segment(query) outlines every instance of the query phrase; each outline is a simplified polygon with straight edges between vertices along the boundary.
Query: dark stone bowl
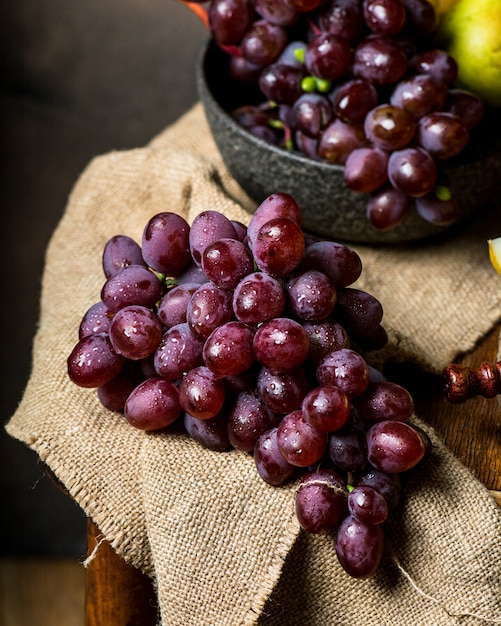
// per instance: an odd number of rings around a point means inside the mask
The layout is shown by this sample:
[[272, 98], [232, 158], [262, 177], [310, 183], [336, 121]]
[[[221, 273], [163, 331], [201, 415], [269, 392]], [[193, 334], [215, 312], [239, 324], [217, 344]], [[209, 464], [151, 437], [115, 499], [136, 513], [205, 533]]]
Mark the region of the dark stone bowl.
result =
[[[295, 198], [302, 211], [303, 229], [313, 235], [356, 243], [398, 243], [418, 240], [436, 236], [451, 228], [434, 226], [421, 218], [414, 210], [399, 227], [386, 231], [375, 229], [366, 218], [367, 195], [351, 191], [344, 184], [342, 167], [313, 160], [296, 153], [287, 152], [255, 137], [236, 123], [227, 112], [240, 105], [258, 102], [260, 97], [255, 86], [236, 82], [229, 76], [227, 56], [210, 40], [203, 49], [197, 69], [197, 88], [215, 142], [230, 173], [251, 198], [258, 203], [274, 192], [287, 192]], [[496, 194], [501, 193], [501, 148], [499, 138], [495, 147], [491, 138], [482, 136], [471, 137], [467, 155], [465, 150], [459, 161], [450, 160], [447, 172], [461, 199], [461, 214], [455, 226], [460, 225], [480, 212]], [[487, 133], [492, 132], [491, 124], [485, 124]]]

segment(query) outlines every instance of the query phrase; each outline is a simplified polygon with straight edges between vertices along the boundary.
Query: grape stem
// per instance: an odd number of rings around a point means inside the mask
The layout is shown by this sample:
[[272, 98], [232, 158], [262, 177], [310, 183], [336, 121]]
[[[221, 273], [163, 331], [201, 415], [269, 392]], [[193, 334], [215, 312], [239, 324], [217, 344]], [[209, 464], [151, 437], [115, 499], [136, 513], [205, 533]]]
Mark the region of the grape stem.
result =
[[331, 489], [337, 493], [342, 494], [346, 493], [346, 489], [340, 487], [327, 480], [313, 479], [299, 485], [298, 490], [299, 491], [304, 487], [312, 485], [316, 485], [325, 486], [330, 489]]
[[163, 281], [164, 284], [167, 289], [171, 289], [179, 284], [177, 279], [172, 277], [166, 276]]
[[271, 128], [280, 129], [284, 134], [284, 138], [283, 147], [289, 152], [293, 150], [293, 145], [292, 135], [290, 127], [289, 127], [279, 120], [270, 120], [268, 123]]
[[350, 492], [353, 488], [354, 482], [354, 477], [353, 472], [349, 471], [347, 473], [346, 483], [347, 481], [347, 487]]
[[320, 35], [322, 32], [322, 31], [319, 27], [313, 20], [309, 19], [308, 22], [308, 26], [311, 30], [314, 36]]
[[[277, 119], [278, 120], [269, 120], [268, 124], [272, 128], [278, 129], [283, 131], [284, 135], [284, 139], [283, 146], [289, 152], [293, 150], [294, 144], [290, 127], [286, 125], [281, 121]], [[268, 100], [260, 104], [259, 107], [261, 110], [268, 111], [278, 108], [278, 104], [272, 100]]]

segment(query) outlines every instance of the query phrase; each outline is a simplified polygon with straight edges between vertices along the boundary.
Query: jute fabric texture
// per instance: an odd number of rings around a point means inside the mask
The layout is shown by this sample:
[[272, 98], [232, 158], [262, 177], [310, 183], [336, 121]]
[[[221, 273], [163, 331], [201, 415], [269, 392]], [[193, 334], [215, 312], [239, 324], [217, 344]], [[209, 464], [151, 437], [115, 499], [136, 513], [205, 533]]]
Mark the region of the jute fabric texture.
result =
[[[225, 170], [209, 132], [199, 104], [145, 147], [96, 157], [81, 175], [69, 199], [68, 206], [48, 246], [43, 279], [39, 326], [34, 340], [32, 373], [19, 408], [6, 427], [10, 434], [35, 450], [101, 530], [118, 554], [151, 577], [157, 589], [163, 626], [228, 626], [251, 625], [273, 626], [434, 625], [501, 623], [501, 514], [488, 492], [445, 447], [422, 415], [414, 418], [431, 436], [435, 451], [418, 470], [407, 477], [402, 502], [386, 527], [387, 550], [381, 570], [370, 580], [350, 579], [337, 564], [331, 536], [307, 536], [298, 527], [293, 508], [294, 483], [278, 488], [268, 486], [257, 476], [251, 455], [234, 451], [219, 453], [206, 450], [180, 433], [150, 434], [130, 428], [122, 416], [102, 409], [94, 390], [77, 388], [66, 376], [66, 359], [77, 340], [77, 327], [84, 312], [98, 299], [104, 278], [100, 261], [104, 245], [113, 234], [127, 234], [140, 242], [145, 222], [158, 211], [175, 211], [191, 222], [200, 211], [213, 208], [247, 224], [254, 206]], [[492, 214], [439, 241], [386, 248], [355, 246], [365, 269], [356, 285], [381, 299], [390, 342], [383, 358], [417, 363], [434, 373], [472, 347], [499, 319], [501, 282], [487, 260], [486, 237], [501, 229], [499, 214]]]

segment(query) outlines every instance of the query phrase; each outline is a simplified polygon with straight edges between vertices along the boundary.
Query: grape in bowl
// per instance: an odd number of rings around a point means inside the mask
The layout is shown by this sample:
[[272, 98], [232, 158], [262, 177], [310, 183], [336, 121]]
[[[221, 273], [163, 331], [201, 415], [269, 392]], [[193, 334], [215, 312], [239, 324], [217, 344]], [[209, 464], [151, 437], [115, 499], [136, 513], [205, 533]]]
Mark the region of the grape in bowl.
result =
[[[501, 190], [501, 141], [492, 131], [496, 110], [486, 111], [482, 123], [471, 134], [467, 148], [444, 163], [444, 170], [460, 201], [459, 215], [453, 222], [441, 225], [431, 223], [413, 208], [402, 222], [393, 228], [376, 228], [367, 219], [368, 192], [358, 192], [348, 188], [345, 182], [345, 167], [311, 158], [300, 152], [287, 150], [251, 133], [235, 120], [230, 112], [245, 105], [258, 103], [263, 99], [254, 82], [248, 83], [237, 81], [231, 76], [228, 55], [211, 38], [202, 50], [197, 68], [197, 88], [213, 138], [230, 173], [250, 197], [258, 203], [276, 190], [283, 191], [298, 199], [305, 231], [318, 236], [356, 243], [391, 244], [421, 240], [436, 236], [462, 224], [479, 214]], [[391, 190], [384, 201], [396, 206]], [[420, 210], [424, 216], [429, 209], [423, 199]]]

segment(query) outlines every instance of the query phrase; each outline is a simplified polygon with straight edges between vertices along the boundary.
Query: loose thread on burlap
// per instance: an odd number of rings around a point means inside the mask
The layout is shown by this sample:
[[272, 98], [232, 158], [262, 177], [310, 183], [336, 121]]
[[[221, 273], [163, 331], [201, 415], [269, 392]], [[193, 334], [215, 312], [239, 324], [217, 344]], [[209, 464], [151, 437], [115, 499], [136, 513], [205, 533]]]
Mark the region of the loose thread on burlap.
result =
[[82, 565], [86, 568], [91, 564], [96, 557], [99, 549], [102, 544], [107, 539], [103, 536], [96, 544], [92, 551], [86, 558], [82, 563]]
[[298, 487], [298, 491], [307, 486], [314, 485], [325, 486], [331, 489], [337, 493], [345, 493], [346, 490], [328, 481], [319, 479], [312, 479], [304, 483], [300, 483]]
[[392, 560], [400, 572], [401, 572], [411, 585], [415, 591], [423, 597], [436, 604], [446, 613], [451, 617], [470, 617], [493, 624], [501, 624], [501, 619], [492, 619], [469, 611], [453, 612], [449, 611], [438, 598], [436, 598], [426, 592], [416, 583], [408, 572], [404, 568], [390, 545], [390, 555]]

